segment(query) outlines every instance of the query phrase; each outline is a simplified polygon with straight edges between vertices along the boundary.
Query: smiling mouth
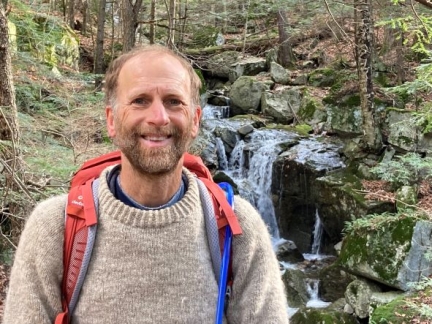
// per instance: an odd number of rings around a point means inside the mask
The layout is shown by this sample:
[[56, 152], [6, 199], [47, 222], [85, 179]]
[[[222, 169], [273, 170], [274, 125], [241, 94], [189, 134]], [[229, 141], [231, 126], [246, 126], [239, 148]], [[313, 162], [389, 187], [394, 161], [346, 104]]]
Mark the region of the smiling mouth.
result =
[[172, 137], [169, 135], [165, 136], [141, 136], [146, 140], [155, 142], [159, 142], [164, 141]]

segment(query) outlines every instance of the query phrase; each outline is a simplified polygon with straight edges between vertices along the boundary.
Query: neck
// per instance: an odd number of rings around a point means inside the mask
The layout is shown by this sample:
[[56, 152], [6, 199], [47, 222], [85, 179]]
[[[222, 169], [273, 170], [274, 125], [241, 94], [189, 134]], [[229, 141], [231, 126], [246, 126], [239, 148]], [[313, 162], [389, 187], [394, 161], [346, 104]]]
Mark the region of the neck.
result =
[[147, 174], [139, 172], [131, 166], [126, 157], [122, 157], [121, 171], [119, 177], [122, 190], [130, 197], [139, 204], [150, 207], [156, 207], [166, 204], [173, 196], [179, 188], [181, 183], [183, 159], [181, 159], [175, 169], [168, 173], [162, 174]]

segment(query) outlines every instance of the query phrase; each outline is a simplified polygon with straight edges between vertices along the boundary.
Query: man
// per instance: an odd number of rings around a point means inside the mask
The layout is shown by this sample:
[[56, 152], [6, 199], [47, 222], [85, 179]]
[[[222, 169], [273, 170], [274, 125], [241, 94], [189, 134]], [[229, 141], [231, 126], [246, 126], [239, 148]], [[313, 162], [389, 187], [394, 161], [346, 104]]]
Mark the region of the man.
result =
[[[98, 194], [99, 208], [99, 223], [93, 254], [76, 309], [72, 318], [73, 323], [109, 324], [114, 323], [214, 323], [218, 289], [211, 261], [197, 182], [194, 176], [182, 167], [183, 156], [192, 140], [197, 136], [201, 111], [199, 104], [200, 81], [189, 63], [163, 47], [151, 46], [124, 54], [114, 61], [106, 75], [106, 112], [108, 133], [122, 152], [122, 165], [108, 168], [101, 174]], [[61, 310], [61, 292], [65, 195], [49, 199], [37, 206], [29, 218], [22, 234], [12, 270], [3, 323], [52, 323]], [[286, 301], [277, 263], [265, 225], [254, 208], [241, 198], [235, 196], [235, 211], [244, 233], [233, 240], [233, 269], [234, 283], [226, 317], [226, 323], [288, 323]]]

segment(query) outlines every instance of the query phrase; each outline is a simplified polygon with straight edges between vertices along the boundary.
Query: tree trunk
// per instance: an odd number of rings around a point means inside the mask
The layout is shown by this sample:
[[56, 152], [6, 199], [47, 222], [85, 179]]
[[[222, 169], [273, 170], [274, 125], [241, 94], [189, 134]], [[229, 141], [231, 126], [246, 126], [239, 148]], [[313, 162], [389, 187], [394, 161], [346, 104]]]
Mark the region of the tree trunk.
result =
[[88, 0], [83, 0], [83, 6], [82, 10], [83, 20], [81, 33], [85, 36], [87, 32], [88, 13], [89, 6], [88, 5]]
[[354, 0], [355, 37], [355, 51], [356, 61], [359, 83], [359, 91], [362, 116], [363, 133], [363, 147], [366, 151], [377, 152], [382, 146], [381, 134], [378, 128], [378, 124], [375, 116], [374, 97], [372, 73], [374, 40], [373, 27], [372, 5], [371, 0]]
[[20, 164], [18, 149], [19, 139], [19, 131], [17, 117], [17, 109], [15, 99], [15, 93], [12, 79], [11, 58], [9, 47], [9, 37], [7, 21], [4, 6], [3, 8], [4, 0], [0, 4], [0, 140], [3, 144], [0, 147], [0, 169], [7, 169], [2, 172], [5, 176], [4, 188], [0, 182], [2, 188], [3, 202], [0, 202], [0, 215], [5, 204], [4, 202], [9, 190], [14, 189], [14, 175], [20, 172], [21, 165]]
[[167, 46], [172, 50], [175, 46], [175, 27], [176, 7], [176, 0], [170, 0], [169, 3], [168, 13], [169, 17], [169, 30], [168, 35]]
[[[104, 30], [105, 26], [106, 8], [106, 0], [99, 0], [98, 17], [98, 21], [96, 41], [95, 55], [94, 66], [94, 74], [103, 74], [105, 69], [104, 62]], [[100, 89], [102, 78], [98, 76], [95, 80], [95, 88]]]
[[74, 29], [75, 21], [75, 0], [69, 0], [68, 7], [68, 17], [69, 25], [72, 30]]
[[123, 53], [127, 52], [132, 49], [135, 45], [135, 38], [136, 30], [138, 26], [138, 15], [139, 15], [143, 0], [122, 0], [122, 14], [123, 36]]
[[150, 21], [151, 21], [150, 25], [149, 38], [150, 44], [154, 44], [155, 42], [155, 25], [156, 13], [155, 15], [156, 7], [156, 0], [151, 0], [150, 17]]
[[278, 30], [279, 36], [278, 60], [278, 63], [282, 65], [283, 67], [290, 68], [294, 66], [295, 59], [286, 29], [288, 26], [285, 10], [279, 9], [277, 13]]

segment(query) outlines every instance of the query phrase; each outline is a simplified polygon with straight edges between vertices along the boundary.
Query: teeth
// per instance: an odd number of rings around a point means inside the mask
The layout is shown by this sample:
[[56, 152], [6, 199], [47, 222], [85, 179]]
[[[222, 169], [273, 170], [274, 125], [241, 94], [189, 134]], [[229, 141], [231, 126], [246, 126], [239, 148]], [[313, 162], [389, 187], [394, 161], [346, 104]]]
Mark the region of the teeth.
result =
[[167, 139], [167, 137], [159, 137], [147, 136], [145, 137], [147, 140], [154, 141], [162, 141]]

